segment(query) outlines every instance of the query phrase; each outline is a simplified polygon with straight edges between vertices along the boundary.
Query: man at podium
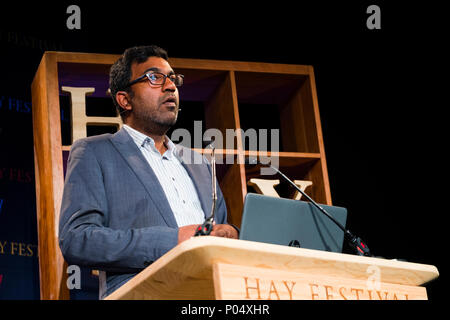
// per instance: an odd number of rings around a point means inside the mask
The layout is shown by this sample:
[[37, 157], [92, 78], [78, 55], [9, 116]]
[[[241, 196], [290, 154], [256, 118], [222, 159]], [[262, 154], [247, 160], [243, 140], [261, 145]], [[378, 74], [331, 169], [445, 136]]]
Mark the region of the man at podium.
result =
[[[124, 124], [117, 133], [100, 135], [77, 140], [73, 143], [68, 162], [61, 208], [59, 230], [59, 242], [64, 258], [68, 263], [100, 270], [100, 297], [103, 298], [124, 284], [136, 274], [181, 242], [190, 238], [209, 213], [212, 204], [211, 193], [211, 167], [206, 159], [191, 149], [175, 144], [165, 134], [176, 122], [179, 109], [179, 98], [178, 87], [183, 84], [183, 76], [175, 73], [168, 62], [168, 54], [156, 45], [128, 48], [110, 69], [110, 86], [113, 102], [118, 109]], [[238, 238], [238, 231], [227, 223], [227, 211], [222, 192], [217, 188], [217, 201], [214, 226], [210, 235], [231, 238]], [[201, 161], [188, 161], [199, 156]]]

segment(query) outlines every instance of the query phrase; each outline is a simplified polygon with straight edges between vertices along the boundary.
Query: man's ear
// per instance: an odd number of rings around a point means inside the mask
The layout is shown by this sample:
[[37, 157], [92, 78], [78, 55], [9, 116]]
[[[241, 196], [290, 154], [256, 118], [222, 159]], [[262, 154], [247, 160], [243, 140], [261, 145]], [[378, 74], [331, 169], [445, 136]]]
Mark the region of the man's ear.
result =
[[116, 101], [123, 110], [124, 111], [128, 111], [132, 110], [132, 107], [130, 103], [130, 94], [125, 91], [118, 91], [115, 97]]

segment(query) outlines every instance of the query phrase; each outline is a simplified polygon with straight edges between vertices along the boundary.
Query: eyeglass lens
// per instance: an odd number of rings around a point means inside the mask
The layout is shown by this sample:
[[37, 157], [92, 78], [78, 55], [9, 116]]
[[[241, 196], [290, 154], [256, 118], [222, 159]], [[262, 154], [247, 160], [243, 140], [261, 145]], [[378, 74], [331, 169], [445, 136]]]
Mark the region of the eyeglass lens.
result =
[[183, 75], [179, 74], [172, 74], [168, 76], [164, 74], [157, 72], [147, 73], [147, 77], [152, 84], [157, 85], [163, 85], [165, 82], [166, 78], [168, 78], [177, 86], [181, 86], [183, 83]]

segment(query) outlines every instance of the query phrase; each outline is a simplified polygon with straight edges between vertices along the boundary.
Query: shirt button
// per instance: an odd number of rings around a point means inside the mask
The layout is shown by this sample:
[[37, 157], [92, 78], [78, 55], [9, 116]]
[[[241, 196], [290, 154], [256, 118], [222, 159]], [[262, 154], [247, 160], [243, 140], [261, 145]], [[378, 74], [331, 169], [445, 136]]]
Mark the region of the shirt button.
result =
[[175, 181], [175, 179], [176, 178], [172, 177], [172, 180]]
[[181, 201], [185, 204], [185, 200]]

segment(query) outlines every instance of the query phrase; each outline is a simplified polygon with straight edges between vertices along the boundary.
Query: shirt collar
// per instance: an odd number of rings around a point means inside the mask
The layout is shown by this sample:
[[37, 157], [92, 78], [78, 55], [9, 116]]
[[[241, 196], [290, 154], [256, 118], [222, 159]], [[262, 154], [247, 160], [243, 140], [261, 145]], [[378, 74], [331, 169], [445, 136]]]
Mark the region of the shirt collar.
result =
[[[155, 146], [154, 139], [129, 126], [124, 123], [123, 127], [129, 134], [138, 147], [143, 148], [149, 145], [152, 151], [159, 153]], [[176, 150], [176, 145], [166, 136], [164, 142], [168, 150], [161, 156], [169, 159], [173, 159], [174, 153]]]

